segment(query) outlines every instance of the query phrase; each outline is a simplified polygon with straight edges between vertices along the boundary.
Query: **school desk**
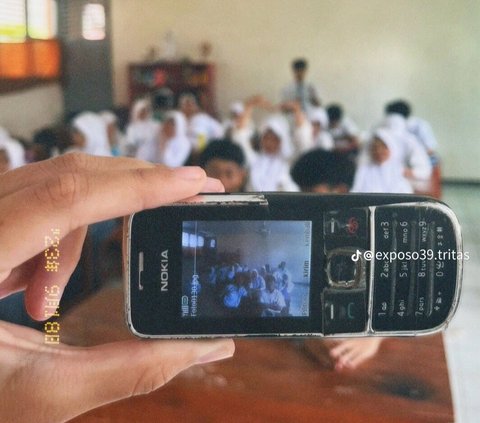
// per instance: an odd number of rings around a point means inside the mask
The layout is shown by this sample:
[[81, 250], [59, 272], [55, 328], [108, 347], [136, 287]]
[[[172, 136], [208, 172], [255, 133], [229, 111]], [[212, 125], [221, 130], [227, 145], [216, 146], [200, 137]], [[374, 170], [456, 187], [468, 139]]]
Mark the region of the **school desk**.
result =
[[[221, 362], [194, 367], [182, 373], [165, 386], [150, 394], [121, 401], [96, 409], [74, 419], [71, 423], [171, 423], [295, 422], [404, 423], [429, 422], [453, 422], [454, 418], [442, 334], [432, 336], [404, 339], [391, 339], [384, 341], [377, 355], [358, 369], [339, 373], [332, 370], [327, 355], [320, 361], [306, 353], [300, 343], [286, 340], [237, 340], [235, 357]], [[91, 345], [129, 338], [130, 334], [125, 327], [123, 316], [123, 298], [121, 288], [105, 288], [63, 316], [61, 323], [61, 340], [76, 345]]]

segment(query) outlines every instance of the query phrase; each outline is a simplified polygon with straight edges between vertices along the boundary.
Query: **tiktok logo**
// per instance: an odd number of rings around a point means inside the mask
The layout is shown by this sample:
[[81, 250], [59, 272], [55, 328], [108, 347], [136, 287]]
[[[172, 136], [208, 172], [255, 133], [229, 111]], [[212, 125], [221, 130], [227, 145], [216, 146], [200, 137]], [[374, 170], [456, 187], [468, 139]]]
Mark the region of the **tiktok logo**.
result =
[[351, 256], [352, 261], [357, 262], [360, 258], [361, 254], [360, 250], [357, 249], [355, 253]]

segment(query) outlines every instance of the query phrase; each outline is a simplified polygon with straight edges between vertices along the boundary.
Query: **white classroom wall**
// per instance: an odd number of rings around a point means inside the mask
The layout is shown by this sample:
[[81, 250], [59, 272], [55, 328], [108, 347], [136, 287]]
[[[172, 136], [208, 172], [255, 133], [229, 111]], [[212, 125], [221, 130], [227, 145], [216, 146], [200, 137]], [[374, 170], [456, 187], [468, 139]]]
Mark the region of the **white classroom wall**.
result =
[[31, 138], [35, 131], [45, 126], [49, 126], [61, 119], [63, 112], [63, 98], [60, 84], [54, 83], [33, 88], [0, 95], [0, 126], [6, 128], [11, 134], [29, 139]]
[[364, 130], [379, 121], [386, 101], [400, 97], [410, 100], [418, 114], [431, 122], [439, 139], [445, 177], [480, 180], [480, 82], [480, 2], [473, 0], [402, 0], [395, 2], [382, 0], [113, 0], [112, 4], [113, 52], [115, 99], [119, 105], [128, 101], [127, 63], [141, 61], [149, 46], [159, 46], [165, 31], [174, 31], [179, 57], [199, 58], [199, 43], [205, 39], [213, 44], [211, 61], [217, 64], [217, 100], [219, 112], [224, 112], [232, 100], [241, 99], [255, 93], [261, 93], [273, 100], [278, 100], [280, 88], [290, 81], [289, 63], [293, 57], [305, 56], [310, 62], [309, 77], [319, 86], [324, 102], [338, 101], [345, 105], [349, 113]]

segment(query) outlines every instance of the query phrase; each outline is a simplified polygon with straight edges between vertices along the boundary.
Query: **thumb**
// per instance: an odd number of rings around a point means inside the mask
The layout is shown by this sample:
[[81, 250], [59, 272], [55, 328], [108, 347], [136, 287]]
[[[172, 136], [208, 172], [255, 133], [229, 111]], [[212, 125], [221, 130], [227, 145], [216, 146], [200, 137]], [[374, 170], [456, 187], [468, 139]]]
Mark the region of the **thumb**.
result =
[[78, 351], [81, 357], [77, 356], [71, 366], [75, 366], [78, 374], [74, 375], [73, 379], [78, 390], [76, 401], [84, 409], [78, 411], [83, 412], [117, 400], [137, 395], [146, 394], [161, 387], [179, 373], [193, 365], [211, 362], [231, 357], [234, 352], [234, 344], [232, 340], [198, 341], [167, 341], [145, 340], [132, 340], [128, 341], [102, 345]]

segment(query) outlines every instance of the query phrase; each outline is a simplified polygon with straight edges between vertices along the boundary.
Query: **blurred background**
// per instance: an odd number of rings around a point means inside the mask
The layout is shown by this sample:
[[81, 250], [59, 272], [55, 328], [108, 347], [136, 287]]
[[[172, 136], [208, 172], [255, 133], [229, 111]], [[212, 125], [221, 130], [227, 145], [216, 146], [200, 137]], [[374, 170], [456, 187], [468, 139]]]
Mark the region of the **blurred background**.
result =
[[[376, 421], [475, 422], [480, 411], [479, 328], [480, 291], [475, 278], [479, 270], [480, 231], [476, 220], [480, 204], [480, 50], [480, 2], [473, 0], [403, 0], [391, 3], [380, 0], [261, 0], [112, 0], [0, 0], [0, 151], [5, 151], [4, 170], [72, 151], [88, 151], [94, 118], [102, 116], [106, 155], [128, 155], [172, 165], [201, 162], [200, 155], [212, 138], [234, 137], [236, 129], [253, 128], [246, 141], [237, 141], [246, 156], [248, 172], [254, 167], [249, 156], [262, 153], [265, 123], [272, 114], [284, 113], [296, 153], [285, 162], [289, 166], [312, 148], [346, 151], [336, 147], [333, 106], [338, 105], [351, 124], [345, 125], [348, 159], [358, 168], [362, 153], [367, 154], [377, 129], [389, 126], [388, 117], [400, 109], [386, 110], [399, 99], [409, 106], [409, 115], [401, 118], [420, 117], [434, 138], [433, 144], [423, 143], [421, 132], [408, 127], [425, 149], [429, 177], [411, 178], [411, 191], [440, 198], [454, 209], [464, 230], [464, 248], [471, 258], [465, 263], [464, 291], [458, 314], [445, 334], [419, 340], [386, 340], [356, 367], [339, 371], [330, 345], [308, 345], [283, 341], [239, 341], [237, 357], [227, 363], [202, 366], [188, 372], [157, 393], [111, 406], [75, 419], [79, 422], [114, 421]], [[121, 289], [121, 221], [109, 221], [91, 227], [82, 258], [62, 303], [63, 341], [86, 346], [130, 336], [124, 331]], [[180, 160], [170, 162], [143, 148], [134, 127], [144, 110], [154, 137], [165, 137], [169, 110], [179, 110], [186, 116], [188, 146]], [[25, 315], [21, 293], [0, 301], [0, 318], [42, 329]], [[302, 125], [315, 125], [315, 110], [320, 116], [320, 130], [332, 135], [333, 148], [295, 134]], [[287, 92], [295, 82], [294, 60], [304, 61], [306, 95]], [[192, 116], [203, 114], [199, 126], [192, 125]], [[305, 188], [296, 180], [295, 190]], [[277, 190], [287, 189], [286, 182]]]

